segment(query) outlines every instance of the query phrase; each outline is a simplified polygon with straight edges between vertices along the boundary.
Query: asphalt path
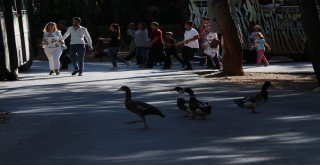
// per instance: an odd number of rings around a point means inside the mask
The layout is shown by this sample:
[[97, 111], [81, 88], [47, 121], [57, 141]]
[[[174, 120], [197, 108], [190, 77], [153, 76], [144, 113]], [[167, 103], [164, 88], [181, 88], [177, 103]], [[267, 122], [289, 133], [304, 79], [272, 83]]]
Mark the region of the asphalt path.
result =
[[[107, 165], [111, 164], [148, 165], [162, 164], [187, 165], [230, 165], [235, 164], [256, 165], [279, 165], [287, 164], [294, 165], [320, 165], [320, 127], [319, 94], [269, 88], [270, 97], [267, 103], [258, 108], [259, 114], [251, 114], [248, 110], [240, 109], [233, 104], [233, 100], [259, 91], [261, 87], [254, 85], [235, 85], [202, 78], [190, 71], [180, 71], [180, 67], [177, 63], [171, 70], [161, 70], [158, 66], [151, 70], [140, 69], [132, 64], [128, 69], [121, 64], [118, 71], [110, 72], [110, 63], [86, 63], [83, 76], [71, 76], [71, 70], [62, 72], [60, 76], [49, 76], [47, 62], [35, 61], [30, 72], [20, 74], [20, 81], [10, 82], [0, 82], [0, 111], [12, 112], [11, 117], [4, 123], [0, 124], [0, 165]], [[191, 120], [183, 117], [184, 113], [177, 110], [176, 103], [177, 94], [171, 90], [174, 86], [190, 87], [194, 90], [198, 99], [211, 103], [214, 112], [205, 120]], [[146, 117], [150, 129], [143, 129], [143, 123], [129, 124], [125, 123], [139, 118], [124, 108], [124, 93], [117, 91], [123, 84], [131, 87], [134, 99], [145, 101], [157, 107], [164, 113], [167, 117], [152, 116]], [[312, 71], [311, 65], [307, 63], [276, 63], [266, 67], [255, 67], [251, 65], [245, 66], [245, 71], [252, 71], [274, 69], [278, 71], [286, 71], [288, 67], [297, 71], [307, 68], [308, 72]]]

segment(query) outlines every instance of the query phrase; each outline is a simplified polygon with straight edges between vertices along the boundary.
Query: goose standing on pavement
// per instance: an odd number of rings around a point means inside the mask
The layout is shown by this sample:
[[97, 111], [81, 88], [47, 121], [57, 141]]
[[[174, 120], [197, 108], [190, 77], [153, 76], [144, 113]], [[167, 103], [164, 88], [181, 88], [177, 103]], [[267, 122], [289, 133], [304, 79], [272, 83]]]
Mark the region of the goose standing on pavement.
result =
[[11, 116], [11, 113], [9, 112], [2, 112], [0, 109], [0, 122], [4, 121], [10, 114]]
[[178, 106], [179, 110], [186, 112], [185, 118], [186, 117], [190, 114], [189, 108], [188, 110], [189, 104], [189, 100], [188, 102], [185, 98], [184, 100], [184, 88], [180, 87], [176, 87], [172, 90], [175, 91], [177, 91], [179, 95], [176, 102], [177, 104], [177, 108]]
[[257, 107], [265, 103], [268, 99], [268, 93], [267, 89], [271, 86], [271, 82], [270, 81], [266, 81], [263, 85], [260, 92], [257, 94], [256, 95], [243, 97], [244, 98], [234, 100], [235, 104], [242, 108], [252, 109], [251, 110], [252, 113], [257, 113], [256, 110]]
[[126, 108], [131, 112], [132, 112], [138, 115], [142, 120], [128, 122], [128, 124], [131, 124], [139, 122], [144, 122], [144, 128], [148, 128], [148, 126], [145, 117], [147, 115], [158, 115], [162, 117], [165, 117], [165, 115], [157, 108], [147, 103], [141, 101], [133, 100], [131, 97], [131, 90], [130, 88], [126, 86], [122, 86], [119, 90], [121, 91], [125, 91], [126, 92], [125, 103]]
[[195, 95], [193, 90], [190, 88], [185, 88], [184, 91], [185, 92], [189, 94], [189, 107], [190, 111], [193, 115], [192, 119], [196, 119], [197, 116], [201, 116], [203, 120], [205, 117], [211, 113], [211, 105], [209, 103], [205, 102], [203, 102], [197, 99]]

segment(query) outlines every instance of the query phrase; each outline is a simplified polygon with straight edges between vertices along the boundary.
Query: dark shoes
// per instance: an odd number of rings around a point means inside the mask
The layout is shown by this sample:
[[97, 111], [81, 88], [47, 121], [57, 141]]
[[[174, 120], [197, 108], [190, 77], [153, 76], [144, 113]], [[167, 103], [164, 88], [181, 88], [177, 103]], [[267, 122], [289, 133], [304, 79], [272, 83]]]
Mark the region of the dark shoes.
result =
[[59, 75], [60, 74], [59, 70], [55, 70], [53, 71], [52, 69], [49, 73], [49, 75], [54, 75], [55, 72], [55, 75]]
[[72, 72], [72, 76], [76, 75], [78, 72], [78, 76], [82, 76], [82, 72], [78, 70], [76, 70]]
[[59, 75], [60, 73], [60, 71], [58, 70], [56, 70], [54, 71], [56, 75]]
[[78, 73], [80, 72], [77, 70], [73, 71], [72, 74], [73, 76], [77, 74]]

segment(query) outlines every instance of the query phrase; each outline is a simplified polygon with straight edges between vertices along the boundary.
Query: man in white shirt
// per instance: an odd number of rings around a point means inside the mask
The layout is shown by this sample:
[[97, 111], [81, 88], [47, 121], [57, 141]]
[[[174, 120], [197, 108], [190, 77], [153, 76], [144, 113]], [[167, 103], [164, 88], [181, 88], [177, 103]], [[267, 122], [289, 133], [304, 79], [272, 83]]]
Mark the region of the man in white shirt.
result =
[[68, 28], [67, 32], [63, 35], [63, 40], [67, 38], [70, 34], [71, 35], [70, 48], [70, 55], [74, 66], [74, 70], [71, 75], [76, 75], [78, 72], [78, 76], [82, 76], [83, 69], [84, 65], [84, 58], [86, 51], [86, 40], [90, 51], [93, 50], [92, 45], [92, 40], [86, 28], [82, 26], [80, 26], [81, 20], [82, 19], [78, 17], [74, 17], [73, 20], [72, 26]]
[[190, 61], [192, 59], [199, 48], [199, 41], [198, 43], [199, 36], [198, 32], [193, 27], [193, 22], [188, 21], [184, 23], [185, 30], [186, 28], [184, 35], [184, 40], [179, 42], [177, 42], [176, 46], [184, 45], [181, 51], [184, 62], [186, 66], [182, 69], [185, 70], [192, 70], [192, 67]]

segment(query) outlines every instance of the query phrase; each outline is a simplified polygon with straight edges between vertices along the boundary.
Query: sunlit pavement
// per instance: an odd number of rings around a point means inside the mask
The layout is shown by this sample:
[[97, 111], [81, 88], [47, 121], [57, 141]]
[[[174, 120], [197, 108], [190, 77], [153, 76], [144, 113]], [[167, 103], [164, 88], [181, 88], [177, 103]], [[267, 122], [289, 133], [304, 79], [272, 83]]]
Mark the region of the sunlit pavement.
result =
[[[29, 73], [20, 73], [20, 80], [13, 82], [0, 82], [0, 110], [12, 112], [10, 119], [0, 126], [0, 165], [96, 165], [105, 164], [152, 165], [156, 164], [225, 165], [237, 164], [252, 165], [257, 164], [302, 165], [320, 165], [320, 129], [319, 94], [305, 93], [287, 90], [281, 90], [270, 88], [269, 93], [270, 98], [266, 104], [258, 108], [259, 114], [252, 114], [248, 111], [235, 106], [232, 100], [259, 91], [260, 86], [248, 85], [232, 85], [198, 77], [193, 71], [182, 71], [179, 65], [175, 64], [172, 70], [161, 70], [159, 66], [151, 70], [140, 69], [133, 64], [128, 69], [123, 65], [119, 65], [119, 71], [110, 72], [111, 63], [86, 63], [83, 76], [71, 76], [72, 70], [64, 71], [58, 76], [49, 76], [47, 62], [36, 61]], [[200, 100], [210, 102], [213, 107], [213, 113], [205, 120], [190, 120], [183, 117], [184, 113], [177, 110], [176, 103], [177, 94], [170, 89], [178, 85], [184, 87], [192, 87]], [[124, 122], [139, 119], [135, 115], [128, 112], [124, 106], [124, 93], [116, 91], [121, 85], [126, 85], [132, 88], [134, 98], [146, 101], [156, 106], [165, 114], [167, 118], [161, 118], [157, 116], [148, 116], [147, 121], [150, 128], [144, 131], [142, 123], [129, 125]], [[306, 63], [274, 63], [267, 67], [255, 67], [251, 65], [244, 66], [245, 71], [272, 70], [279, 71], [289, 71], [294, 69], [312, 72], [311, 64]]]
[[310, 62], [270, 62], [270, 65], [266, 66], [262, 66], [264, 65], [258, 67], [254, 64], [252, 64], [244, 65], [243, 68], [245, 72], [262, 72], [269, 73], [267, 72], [278, 73], [314, 73], [314, 71]]

